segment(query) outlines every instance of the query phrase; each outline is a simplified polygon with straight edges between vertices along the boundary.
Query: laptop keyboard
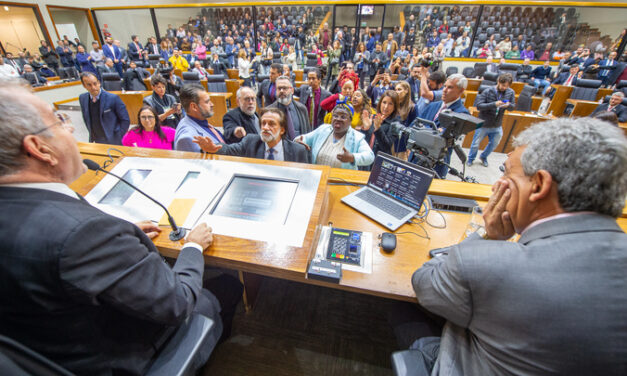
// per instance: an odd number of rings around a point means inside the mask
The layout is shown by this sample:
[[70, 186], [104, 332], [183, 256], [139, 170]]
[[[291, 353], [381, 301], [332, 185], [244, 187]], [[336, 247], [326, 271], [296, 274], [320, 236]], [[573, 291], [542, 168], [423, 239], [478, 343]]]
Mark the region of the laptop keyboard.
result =
[[363, 200], [376, 207], [397, 219], [401, 219], [411, 213], [411, 211], [398, 204], [395, 203], [391, 200], [377, 194], [367, 189], [365, 189], [355, 195], [357, 197]]

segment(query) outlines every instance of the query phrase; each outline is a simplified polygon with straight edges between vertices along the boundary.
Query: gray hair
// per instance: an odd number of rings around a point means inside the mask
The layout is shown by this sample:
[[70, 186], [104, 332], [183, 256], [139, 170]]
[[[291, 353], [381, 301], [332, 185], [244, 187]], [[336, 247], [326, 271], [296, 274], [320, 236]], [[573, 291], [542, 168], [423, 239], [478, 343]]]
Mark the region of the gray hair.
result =
[[456, 74], [452, 74], [446, 79], [452, 80], [456, 80], [456, 86], [461, 89], [466, 89], [468, 84], [468, 80], [467, 79], [464, 75], [457, 73]]
[[245, 86], [243, 86], [239, 88], [236, 93], [236, 98], [239, 99], [240, 99], [243, 94], [243, 91], [248, 90], [252, 91], [255, 95], [257, 94], [254, 88]]
[[[37, 108], [33, 104], [28, 101], [23, 101], [23, 96], [17, 95], [21, 92], [25, 93], [29, 91], [24, 85], [23, 80], [11, 79], [2, 79], [0, 82], [0, 176], [10, 175], [20, 170], [24, 167], [26, 161], [22, 147], [23, 140], [27, 135], [35, 133], [41, 130], [45, 126]], [[52, 135], [47, 130], [40, 134], [44, 137]]]
[[622, 212], [627, 194], [627, 139], [621, 129], [599, 120], [588, 118], [571, 119], [562, 118], [533, 125], [519, 134], [514, 140], [513, 146], [526, 146], [520, 158], [525, 175], [531, 176], [539, 170], [547, 170], [557, 184], [559, 203], [565, 212], [592, 211], [617, 218]]
[[618, 96], [622, 98], [626, 97], [624, 93], [620, 91], [617, 91], [613, 93], [612, 92], [611, 96]]
[[277, 77], [276, 81], [281, 80], [285, 80], [289, 82], [291, 87], [293, 87], [292, 82], [291, 84], [291, 80], [288, 76], [282, 75], [278, 77]]

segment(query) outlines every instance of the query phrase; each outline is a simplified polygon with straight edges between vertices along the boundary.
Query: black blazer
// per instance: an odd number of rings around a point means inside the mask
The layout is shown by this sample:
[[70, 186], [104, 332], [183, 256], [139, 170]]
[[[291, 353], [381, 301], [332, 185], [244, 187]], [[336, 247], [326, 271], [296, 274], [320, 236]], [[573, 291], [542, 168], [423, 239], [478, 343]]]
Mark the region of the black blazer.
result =
[[[293, 100], [292, 102], [296, 108], [299, 119], [298, 120], [301, 127], [299, 130], [301, 135], [313, 131], [309, 119], [308, 112], [306, 108], [303, 104]], [[271, 108], [276, 108], [283, 109], [279, 106], [277, 101], [269, 105], [266, 105], [266, 107]]]
[[[617, 115], [619, 123], [620, 122], [627, 122], [627, 108], [626, 106], [622, 104], [618, 104], [615, 108], [613, 108], [611, 112], [613, 112]], [[609, 103], [603, 103], [597, 107], [592, 113], [591, 115], [595, 115], [599, 113], [608, 111]]]
[[[309, 108], [307, 105], [307, 101], [312, 94], [312, 88], [308, 85], [303, 85], [295, 89], [295, 95], [299, 96], [299, 102], [305, 106], [307, 110], [307, 114], [309, 114]], [[317, 110], [315, 115], [317, 120], [317, 124], [320, 125], [324, 123], [324, 118], [327, 112], [319, 106]], [[331, 93], [323, 88], [321, 88], [320, 99], [320, 103], [331, 95]]]
[[[474, 105], [479, 111], [479, 115], [478, 117], [484, 120], [483, 128], [495, 128], [501, 126], [503, 115], [504, 117], [505, 110], [513, 110], [515, 107], [515, 93], [513, 89], [509, 88], [502, 94], [497, 91], [496, 86], [491, 86], [486, 89], [477, 96]], [[501, 108], [497, 111], [495, 103], [499, 100], [503, 101], [505, 100], [509, 101], [509, 105], [505, 108]]]
[[[211, 307], [213, 302], [201, 292], [204, 263], [202, 253], [191, 247], [183, 248], [174, 266], [170, 268], [164, 261], [151, 240], [135, 225], [104, 213], [84, 201], [47, 190], [0, 186], [0, 207], [11, 215], [0, 216], [0, 233], [4, 238], [0, 247], [0, 332], [20, 342], [77, 374], [101, 375], [122, 374], [142, 374], [159, 347], [177, 326], [199, 307]], [[211, 319], [221, 323], [218, 315]]]
[[258, 132], [254, 125], [254, 117], [258, 118], [257, 114], [250, 116], [247, 115], [238, 107], [227, 112], [223, 118], [223, 127], [224, 137], [227, 143], [230, 144], [240, 142], [242, 139], [236, 137], [234, 134], [235, 129], [240, 126], [244, 128], [247, 134], [258, 134]]
[[[257, 93], [258, 105], [259, 107], [263, 107], [265, 103], [265, 107], [266, 107], [273, 103], [276, 99], [277, 94], [275, 89], [275, 97], [273, 98], [270, 97], [269, 92], [270, 83], [271, 83], [269, 79], [265, 79], [259, 86], [259, 89]], [[264, 102], [263, 104], [262, 102], [262, 97]]]
[[[218, 154], [244, 157], [261, 159], [265, 159], [265, 144], [259, 134], [251, 134], [245, 136], [240, 142], [228, 145], [224, 144], [222, 148], [218, 151]], [[304, 145], [283, 138], [282, 142], [285, 161], [304, 163], [311, 163], [311, 153], [306, 149]]]

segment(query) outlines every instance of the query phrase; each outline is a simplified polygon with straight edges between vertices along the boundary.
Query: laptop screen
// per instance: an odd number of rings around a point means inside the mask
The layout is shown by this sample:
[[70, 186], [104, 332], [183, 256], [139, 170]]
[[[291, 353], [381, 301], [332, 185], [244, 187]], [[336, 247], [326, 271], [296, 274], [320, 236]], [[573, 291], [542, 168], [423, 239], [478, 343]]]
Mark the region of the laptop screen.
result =
[[423, 202], [434, 175], [433, 171], [421, 167], [411, 163], [400, 160], [384, 153], [378, 153], [373, 164], [370, 176], [368, 182], [368, 186], [380, 192], [396, 199], [419, 211]]

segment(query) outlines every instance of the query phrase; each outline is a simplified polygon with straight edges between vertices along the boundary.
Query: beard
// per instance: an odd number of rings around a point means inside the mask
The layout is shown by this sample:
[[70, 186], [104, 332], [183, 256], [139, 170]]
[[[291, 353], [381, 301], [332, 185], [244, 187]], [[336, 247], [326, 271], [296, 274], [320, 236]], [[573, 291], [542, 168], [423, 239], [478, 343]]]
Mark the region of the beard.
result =
[[248, 109], [244, 108], [241, 109], [245, 114], [249, 116], [253, 116], [255, 114], [256, 108], [257, 107], [252, 107], [252, 109]]
[[269, 143], [279, 139], [279, 132], [275, 133], [270, 132], [266, 132], [262, 131], [260, 135], [261, 138], [265, 143]]
[[201, 111], [199, 111], [201, 115], [204, 119], [208, 119], [214, 115], [214, 114], [213, 110], [208, 110], [198, 109]]
[[286, 106], [290, 104], [292, 100], [292, 96], [291, 94], [284, 97], [278, 97], [277, 99], [278, 103], [282, 104], [282, 105]]

